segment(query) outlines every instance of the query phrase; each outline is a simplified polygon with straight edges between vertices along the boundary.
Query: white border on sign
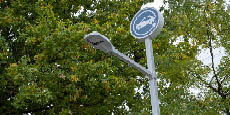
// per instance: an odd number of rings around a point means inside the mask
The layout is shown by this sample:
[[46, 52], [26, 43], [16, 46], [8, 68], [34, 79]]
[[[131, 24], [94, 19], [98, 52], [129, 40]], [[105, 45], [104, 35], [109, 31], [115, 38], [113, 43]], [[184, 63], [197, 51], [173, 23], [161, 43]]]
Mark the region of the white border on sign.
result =
[[[134, 26], [136, 23], [137, 18], [144, 13], [148, 11], [152, 12], [155, 17], [156, 17], [155, 13], [154, 12], [150, 10], [147, 10], [138, 15], [134, 21], [133, 28], [135, 28]], [[150, 28], [152, 29], [149, 29], [146, 33], [142, 34], [135, 33], [137, 32], [135, 31], [133, 32], [137, 35], [142, 35], [147, 36], [145, 35], [149, 33], [149, 31], [150, 31], [155, 27]], [[156, 26], [154, 26], [157, 27], [158, 26], [158, 22], [156, 22]], [[159, 16], [158, 19], [159, 21]], [[134, 30], [135, 30], [136, 29], [134, 29]]]
[[[130, 30], [132, 35], [136, 37], [134, 38], [140, 38], [140, 39], [148, 37], [148, 36], [152, 35], [152, 33], [158, 28], [159, 22], [159, 18], [160, 20], [159, 15], [159, 11], [157, 10], [153, 7], [148, 7], [144, 8], [138, 11], [135, 16], [133, 17], [137, 17], [132, 19], [134, 20], [132, 20], [130, 26]], [[144, 35], [144, 37], [138, 37], [135, 35], [133, 35], [132, 28], [132, 26], [134, 26], [136, 19], [136, 18], [140, 15], [136, 15], [140, 13], [138, 12], [142, 12], [142, 10], [144, 12], [148, 11], [153, 12], [154, 15], [156, 15], [153, 11], [149, 10], [144, 11], [143, 10], [147, 9], [150, 8], [156, 11], [158, 15], [157, 14], [158, 18], [155, 28], [156, 26], [155, 30], [151, 30], [153, 31], [148, 34], [149, 35]], [[142, 34], [138, 34], [136, 35], [140, 35]], [[148, 33], [150, 31], [149, 29]], [[133, 32], [136, 33], [136, 31]]]

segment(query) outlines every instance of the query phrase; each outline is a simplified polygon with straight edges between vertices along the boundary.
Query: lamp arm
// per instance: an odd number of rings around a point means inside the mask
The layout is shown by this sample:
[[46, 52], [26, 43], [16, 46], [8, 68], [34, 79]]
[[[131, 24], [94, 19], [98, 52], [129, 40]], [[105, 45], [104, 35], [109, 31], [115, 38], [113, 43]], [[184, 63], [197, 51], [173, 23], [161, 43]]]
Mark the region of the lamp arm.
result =
[[150, 71], [143, 67], [133, 60], [132, 60], [127, 56], [120, 52], [116, 49], [114, 48], [112, 52], [110, 53], [113, 55], [117, 57], [127, 63], [131, 66], [138, 70], [139, 71], [143, 74], [149, 77], [150, 81], [152, 78], [152, 73]]

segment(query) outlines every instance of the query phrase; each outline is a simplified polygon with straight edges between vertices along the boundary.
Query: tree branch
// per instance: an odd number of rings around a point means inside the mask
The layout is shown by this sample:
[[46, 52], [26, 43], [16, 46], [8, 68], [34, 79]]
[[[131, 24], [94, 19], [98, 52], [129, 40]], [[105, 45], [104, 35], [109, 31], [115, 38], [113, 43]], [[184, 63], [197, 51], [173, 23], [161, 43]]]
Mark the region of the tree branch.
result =
[[[192, 76], [199, 79], [200, 80], [208, 87], [212, 89], [214, 92], [218, 93], [218, 89], [214, 87], [209, 83], [207, 83], [203, 78], [202, 80], [201, 76], [196, 74], [196, 76], [194, 73], [191, 73]], [[194, 72], [192, 71], [189, 69], [191, 72]]]
[[203, 82], [207, 87], [212, 89], [212, 90], [220, 95], [223, 99], [226, 98], [227, 95], [230, 95], [230, 93], [228, 94], [229, 93], [225, 94], [224, 92], [220, 92], [223, 90], [221, 88], [221, 90], [218, 88], [213, 87], [211, 84], [212, 83], [208, 83], [204, 80], [198, 75], [194, 75], [193, 72], [191, 75], [197, 78]]
[[[208, 85], [213, 91], [218, 93], [222, 98], [222, 100], [225, 100], [227, 96], [227, 94], [223, 91], [222, 82], [224, 79], [220, 82], [220, 81], [217, 76], [218, 76], [220, 72], [216, 73], [215, 67], [214, 64], [214, 59], [213, 50], [212, 43], [212, 39], [210, 35], [209, 30], [207, 30], [207, 34], [209, 41], [209, 47], [211, 56], [212, 60], [211, 58], [212, 63], [212, 67], [211, 67], [213, 71], [214, 75], [213, 76], [211, 80], [212, 82], [213, 77], [216, 79], [217, 84], [217, 88], [215, 88], [211, 86], [211, 81]], [[209, 29], [210, 27], [210, 31], [212, 29], [209, 24], [209, 21], [208, 21], [206, 16], [206, 25]], [[230, 115], [229, 108], [226, 108], [226, 114], [229, 115]], [[207, 10], [208, 10], [208, 8], [204, 9]], [[212, 32], [211, 35], [213, 36]]]
[[[211, 57], [212, 64], [212, 68], [214, 75], [215, 78], [217, 82], [219, 88], [220, 85], [221, 86], [220, 82], [217, 76], [214, 64], [214, 57], [213, 52], [213, 48], [211, 43], [212, 43], [211, 37], [208, 35], [208, 37], [210, 41], [209, 42], [209, 46]], [[208, 31], [207, 34], [209, 34]]]
[[[211, 64], [212, 62], [212, 67], [211, 67], [214, 74], [213, 76], [216, 80], [217, 84], [217, 90], [216, 88], [214, 89], [212, 88], [214, 92], [216, 90], [219, 95], [221, 95], [222, 98], [224, 95], [222, 91], [222, 87], [220, 82], [217, 76], [214, 64], [214, 59], [213, 50], [212, 43], [212, 39], [210, 35], [211, 34], [212, 35], [209, 31], [208, 29], [207, 31], [207, 36], [209, 41], [209, 45], [208, 43], [209, 47], [211, 56], [211, 62], [212, 60]], [[211, 28], [207, 19], [207, 16], [206, 18], [206, 26], [211, 29]], [[207, 9], [208, 11], [208, 8]]]
[[230, 76], [226, 75], [227, 76], [223, 76], [225, 77], [221, 80], [220, 81], [221, 85], [223, 83], [225, 79], [230, 78]]

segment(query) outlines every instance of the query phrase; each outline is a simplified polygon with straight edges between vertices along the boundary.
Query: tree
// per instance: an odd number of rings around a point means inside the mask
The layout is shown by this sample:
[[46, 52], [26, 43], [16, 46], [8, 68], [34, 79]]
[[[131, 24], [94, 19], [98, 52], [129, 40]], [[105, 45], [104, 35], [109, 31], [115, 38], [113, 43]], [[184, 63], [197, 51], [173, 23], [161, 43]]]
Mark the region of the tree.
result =
[[[222, 58], [220, 65], [214, 65], [214, 48], [224, 47], [227, 55], [229, 55], [229, 16], [230, 14], [229, 9], [226, 9], [225, 1], [221, 0], [202, 0], [198, 1], [182, 0], [177, 1], [167, 1], [169, 5], [169, 8], [165, 10], [166, 22], [167, 33], [171, 36], [170, 39], [171, 44], [179, 38], [183, 41], [177, 45], [176, 49], [179, 48], [180, 52], [179, 54], [172, 54], [177, 56], [180, 60], [178, 65], [180, 69], [176, 72], [174, 72], [171, 74], [182, 73], [169, 80], [176, 79], [177, 81], [180, 75], [182, 81], [186, 82], [186, 86], [199, 88], [200, 92], [198, 97], [191, 99], [187, 105], [186, 109], [196, 108], [194, 112], [196, 111], [201, 114], [216, 114], [225, 113], [228, 115], [230, 114], [230, 108], [229, 104], [230, 100], [230, 90], [229, 85], [230, 81], [229, 72], [229, 56], [224, 56]], [[210, 65], [204, 65], [203, 62], [193, 57], [200, 52], [200, 50], [205, 48], [209, 50], [211, 59], [210, 61]], [[164, 77], [169, 76], [171, 71], [167, 70]], [[186, 61], [192, 63], [183, 64], [183, 59], [186, 58]], [[171, 65], [168, 69], [173, 69]], [[184, 65], [188, 65], [185, 68]], [[181, 87], [181, 84], [177, 85]], [[184, 97], [188, 99], [188, 97]]]
[[[150, 100], [147, 79], [140, 73], [115, 57], [108, 55], [89, 46], [84, 40], [84, 35], [96, 31], [107, 36], [115, 47], [143, 66], [146, 66], [146, 62], [144, 48], [144, 43], [140, 43], [129, 34], [129, 23], [134, 15], [146, 1], [140, 0], [122, 1], [87, 0], [87, 2], [82, 0], [62, 0], [58, 1], [54, 0], [0, 0], [0, 100], [0, 113], [11, 114], [24, 114], [28, 113], [35, 114], [126, 114], [150, 114], [151, 110]], [[199, 46], [212, 49], [217, 46], [223, 46], [229, 54], [229, 43], [228, 45], [229, 31], [229, 10], [224, 10], [224, 2], [219, 0], [214, 3], [210, 1], [170, 1], [166, 1], [169, 5], [168, 9], [161, 8], [164, 12], [165, 24], [163, 31], [157, 38], [153, 40], [153, 47], [158, 78], [160, 105], [162, 114], [219, 114], [224, 112], [229, 114], [229, 57], [225, 56], [218, 68], [213, 68], [214, 61], [210, 67], [202, 66], [202, 62], [196, 59], [196, 56], [199, 52]], [[189, 88], [193, 86], [203, 88], [210, 88], [206, 90], [201, 90], [205, 95], [201, 98], [197, 98], [189, 92]], [[210, 71], [213, 71], [213, 79], [211, 82], [206, 80]], [[185, 41], [173, 46], [173, 43], [179, 37]], [[136, 89], [143, 89], [142, 93]]]
[[[13, 1], [7, 0], [1, 0], [0, 43], [0, 64], [1, 68], [0, 75], [0, 79], [1, 83], [0, 88], [0, 113], [11, 114], [21, 114], [25, 113], [38, 114], [50, 113], [61, 114], [67, 113], [72, 114], [106, 114], [117, 113], [121, 114], [139, 112], [149, 112], [150, 108], [149, 102], [146, 104], [139, 94], [136, 94], [134, 88], [141, 86], [144, 79], [136, 80], [136, 76], [142, 76], [140, 73], [128, 66], [123, 62], [115, 58], [93, 49], [84, 40], [84, 35], [96, 30], [108, 36], [115, 46], [119, 46], [119, 50], [131, 55], [133, 51], [138, 52], [138, 50], [130, 50], [130, 45], [135, 45], [137, 41], [132, 40], [128, 30], [130, 20], [137, 11], [136, 7], [142, 7], [143, 1], [122, 2], [116, 1], [102, 1], [90, 0], [86, 2], [78, 0], [77, 1], [69, 0], [55, 1], [57, 0], [17, 0]], [[138, 55], [135, 57], [137, 62], [144, 56]], [[136, 48], [140, 50], [144, 49], [140, 47]]]

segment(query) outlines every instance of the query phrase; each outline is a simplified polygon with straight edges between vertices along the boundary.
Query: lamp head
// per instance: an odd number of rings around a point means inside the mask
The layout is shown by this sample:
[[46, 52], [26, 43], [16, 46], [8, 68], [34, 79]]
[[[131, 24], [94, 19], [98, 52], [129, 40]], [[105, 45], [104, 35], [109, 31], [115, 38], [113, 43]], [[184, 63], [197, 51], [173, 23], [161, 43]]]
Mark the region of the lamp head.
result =
[[111, 43], [108, 38], [101, 34], [95, 31], [92, 32], [94, 33], [91, 33], [85, 36], [85, 38], [84, 38], [86, 42], [92, 46], [96, 49], [98, 49], [106, 53], [108, 53], [113, 52], [114, 48], [114, 47]]

